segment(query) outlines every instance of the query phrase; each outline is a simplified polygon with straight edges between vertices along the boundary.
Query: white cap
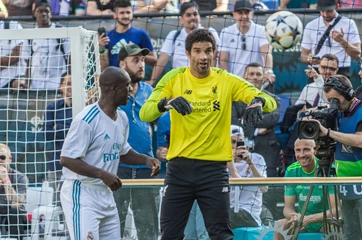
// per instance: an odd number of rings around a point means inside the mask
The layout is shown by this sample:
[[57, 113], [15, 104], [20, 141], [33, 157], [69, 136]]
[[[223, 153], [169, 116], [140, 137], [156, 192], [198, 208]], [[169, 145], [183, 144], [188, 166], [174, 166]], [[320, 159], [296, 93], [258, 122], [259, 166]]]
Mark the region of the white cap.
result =
[[231, 125], [230, 131], [231, 137], [236, 136], [242, 136], [243, 138], [244, 134], [243, 130], [240, 126], [232, 125]]

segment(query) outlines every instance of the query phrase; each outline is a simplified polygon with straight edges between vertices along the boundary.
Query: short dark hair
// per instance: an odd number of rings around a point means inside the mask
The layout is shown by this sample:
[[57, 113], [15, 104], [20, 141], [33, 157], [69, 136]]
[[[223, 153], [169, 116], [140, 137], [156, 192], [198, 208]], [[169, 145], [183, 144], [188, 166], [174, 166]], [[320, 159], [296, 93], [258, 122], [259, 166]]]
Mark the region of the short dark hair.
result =
[[214, 38], [212, 34], [209, 30], [205, 29], [195, 29], [188, 34], [185, 43], [186, 41], [185, 47], [187, 52], [188, 51], [190, 53], [194, 42], [209, 42], [213, 45], [212, 46], [214, 52], [216, 49], [216, 43]]
[[64, 81], [65, 77], [69, 75], [70, 77], [71, 75], [71, 71], [70, 70], [65, 72], [61, 75], [61, 85]]
[[[347, 89], [348, 88], [353, 88], [353, 87], [350, 81], [346, 76], [342, 75], [336, 75], [329, 77], [332, 78], [337, 78], [340, 83], [341, 83], [343, 87]], [[334, 88], [335, 87], [331, 85], [327, 85], [325, 84], [323, 88], [324, 92], [328, 93], [330, 90]], [[343, 91], [335, 90], [338, 92], [343, 95], [342, 92]], [[329, 79], [325, 80], [328, 81], [328, 80]]]
[[47, 0], [36, 0], [34, 3], [34, 11], [39, 7], [41, 6], [48, 7], [51, 9], [51, 7], [48, 2]]
[[244, 73], [244, 75], [247, 71], [249, 67], [261, 67], [263, 70], [263, 74], [264, 72], [263, 65], [257, 62], [251, 62], [253, 63], [249, 63], [246, 67]]
[[113, 9], [115, 10], [117, 8], [123, 8], [132, 7], [132, 5], [130, 1], [128, 0], [115, 0], [114, 4], [113, 5]]
[[339, 65], [339, 61], [336, 55], [332, 54], [328, 54], [330, 53], [323, 55], [321, 59], [321, 61], [324, 57], [325, 58], [330, 61], [335, 61], [337, 62], [337, 66]]
[[194, 7], [198, 10], [196, 11], [199, 11], [199, 7], [197, 3], [193, 1], [189, 1], [191, 2], [185, 2], [181, 5], [180, 10], [180, 14], [181, 16], [184, 15], [187, 10], [188, 9]]

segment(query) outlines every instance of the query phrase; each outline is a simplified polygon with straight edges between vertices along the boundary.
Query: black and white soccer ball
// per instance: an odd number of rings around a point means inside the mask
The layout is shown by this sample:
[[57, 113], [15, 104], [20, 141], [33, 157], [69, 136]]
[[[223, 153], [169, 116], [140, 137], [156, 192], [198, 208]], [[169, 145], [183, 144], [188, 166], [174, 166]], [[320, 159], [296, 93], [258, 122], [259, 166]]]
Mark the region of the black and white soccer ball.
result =
[[280, 11], [273, 14], [268, 18], [266, 22], [265, 29], [266, 38], [271, 45], [275, 48], [281, 50], [285, 50], [293, 47], [301, 41], [303, 30], [303, 25], [300, 19], [294, 14], [288, 11]]

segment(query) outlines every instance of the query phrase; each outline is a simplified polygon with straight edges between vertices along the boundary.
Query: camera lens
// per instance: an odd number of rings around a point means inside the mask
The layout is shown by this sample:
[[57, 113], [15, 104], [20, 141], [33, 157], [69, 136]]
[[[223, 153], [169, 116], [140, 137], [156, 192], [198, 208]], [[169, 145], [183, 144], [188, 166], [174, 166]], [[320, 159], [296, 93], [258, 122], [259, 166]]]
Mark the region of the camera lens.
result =
[[314, 139], [318, 138], [319, 133], [319, 129], [317, 128], [320, 126], [313, 122], [309, 122], [305, 123], [302, 129], [302, 133], [304, 137], [305, 138], [310, 139]]

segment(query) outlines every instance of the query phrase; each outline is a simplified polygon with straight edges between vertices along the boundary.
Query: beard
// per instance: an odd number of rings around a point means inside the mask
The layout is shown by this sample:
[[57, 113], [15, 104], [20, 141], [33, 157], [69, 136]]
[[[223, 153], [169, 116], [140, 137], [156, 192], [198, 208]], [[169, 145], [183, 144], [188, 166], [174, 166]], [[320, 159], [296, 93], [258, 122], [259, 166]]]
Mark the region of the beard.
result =
[[[118, 18], [117, 20], [118, 24], [122, 25], [124, 27], [129, 27], [127, 26], [131, 25], [132, 19], [123, 19], [119, 20]], [[128, 20], [128, 23], [124, 24], [126, 23], [121, 22], [121, 20], [127, 20]]]

